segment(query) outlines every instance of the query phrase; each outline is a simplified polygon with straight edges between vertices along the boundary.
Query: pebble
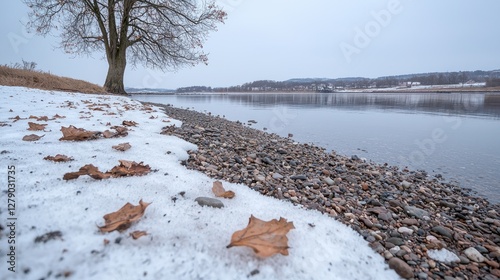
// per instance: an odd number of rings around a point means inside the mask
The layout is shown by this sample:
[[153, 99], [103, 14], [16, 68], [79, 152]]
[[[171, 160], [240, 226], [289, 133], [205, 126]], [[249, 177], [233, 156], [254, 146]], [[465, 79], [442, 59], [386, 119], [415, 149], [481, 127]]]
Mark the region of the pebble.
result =
[[417, 219], [411, 219], [408, 218], [404, 219], [400, 222], [406, 225], [418, 225], [419, 223]]
[[398, 230], [399, 233], [404, 234], [410, 235], [413, 234], [414, 231], [412, 229], [405, 227], [399, 227]]
[[421, 272], [417, 274], [418, 278], [421, 279], [427, 279], [428, 277], [427, 273], [423, 272]]
[[440, 235], [447, 237], [451, 239], [453, 238], [453, 232], [449, 229], [443, 226], [437, 226], [432, 228], [432, 231]]
[[219, 200], [214, 198], [204, 197], [199, 197], [194, 200], [201, 206], [207, 206], [217, 208], [223, 208], [224, 206], [224, 204]]
[[324, 179], [323, 177], [323, 181], [330, 186], [334, 185], [334, 180], [329, 177], [325, 177]]
[[403, 278], [412, 278], [414, 275], [413, 269], [405, 262], [397, 257], [393, 257], [395, 258], [390, 259], [388, 263], [390, 268], [394, 269], [397, 273], [397, 274]]
[[473, 247], [470, 247], [465, 250], [464, 249], [464, 254], [472, 261], [481, 263], [485, 261], [486, 260], [482, 254]]
[[284, 178], [284, 176], [279, 173], [274, 173], [272, 177], [274, 179], [278, 180]]
[[401, 186], [405, 188], [405, 189], [411, 187], [412, 184], [409, 182], [405, 180], [405, 182], [404, 180], [401, 184]]
[[397, 246], [404, 245], [404, 240], [402, 238], [392, 237], [390, 238], [388, 238], [386, 242], [392, 243], [393, 244]]
[[390, 253], [395, 254], [401, 250], [402, 249], [398, 246], [396, 246], [390, 249], [389, 250]]
[[291, 178], [289, 179], [296, 180], [307, 180], [307, 176], [305, 175], [293, 175], [289, 177]]
[[416, 218], [422, 219], [426, 216], [429, 217], [430, 215], [428, 211], [421, 209], [417, 207], [411, 206], [408, 206], [404, 207], [405, 211], [411, 216], [418, 217]]

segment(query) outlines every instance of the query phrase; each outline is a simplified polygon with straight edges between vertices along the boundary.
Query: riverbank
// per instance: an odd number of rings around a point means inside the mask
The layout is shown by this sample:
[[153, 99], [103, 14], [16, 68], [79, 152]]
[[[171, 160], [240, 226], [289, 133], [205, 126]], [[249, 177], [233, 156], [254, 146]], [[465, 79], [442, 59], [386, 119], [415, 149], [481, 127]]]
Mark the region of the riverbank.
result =
[[441, 177], [430, 177], [423, 171], [402, 170], [394, 167], [366, 162], [355, 156], [349, 158], [326, 152], [319, 147], [296, 143], [292, 140], [246, 127], [239, 123], [200, 113], [156, 104], [164, 109], [167, 114], [183, 122], [182, 128], [165, 127], [163, 133], [176, 136], [198, 145], [198, 151], [189, 151], [189, 159], [183, 162], [188, 168], [201, 171], [213, 178], [244, 184], [262, 194], [284, 200], [308, 209], [312, 209], [329, 215], [360, 233], [375, 251], [384, 257], [389, 264], [399, 263], [403, 272], [420, 279], [432, 278], [439, 279], [450, 277], [466, 279], [495, 279], [500, 276], [500, 234], [499, 205], [493, 205], [484, 199], [472, 196], [456, 186], [445, 182]]
[[[180, 127], [181, 122], [166, 115], [158, 107], [147, 106], [123, 96], [85, 94], [0, 86], [0, 186], [2, 193], [0, 207], [0, 247], [6, 250], [0, 256], [0, 273], [2, 279], [219, 279], [223, 280], [242, 279], [399, 279], [378, 254], [372, 251], [362, 237], [350, 228], [316, 211], [308, 211], [284, 201], [261, 195], [244, 185], [222, 181], [224, 188], [237, 194], [233, 199], [218, 198], [218, 208], [203, 206], [207, 199], [197, 199], [201, 197], [216, 199], [212, 189], [214, 180], [199, 172], [185, 168], [181, 163], [189, 158], [188, 151], [197, 150], [196, 146], [179, 138], [160, 134], [164, 126]], [[248, 247], [228, 247], [233, 233], [246, 227], [252, 215], [265, 221], [284, 218], [295, 227], [287, 233], [288, 257], [280, 254], [261, 259]], [[124, 204], [126, 209], [139, 204], [148, 206], [139, 216], [132, 212], [134, 223], [126, 218], [117, 230], [108, 232], [102, 228]], [[86, 131], [72, 130], [73, 142], [63, 138], [63, 131], [72, 125]], [[77, 178], [66, 174], [77, 173], [91, 173]]]

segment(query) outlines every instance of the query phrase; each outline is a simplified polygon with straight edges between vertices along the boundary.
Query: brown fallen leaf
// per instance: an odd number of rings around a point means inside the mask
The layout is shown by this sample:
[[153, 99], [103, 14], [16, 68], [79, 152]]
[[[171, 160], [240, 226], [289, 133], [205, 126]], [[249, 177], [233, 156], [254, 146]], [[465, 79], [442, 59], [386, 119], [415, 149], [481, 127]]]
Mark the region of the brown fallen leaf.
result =
[[31, 135], [27, 135], [22, 138], [23, 141], [36, 141], [42, 138], [43, 136], [44, 138], [44, 135], [40, 136], [33, 134], [29, 134]]
[[22, 119], [22, 117], [21, 119], [19, 115], [16, 116], [8, 119], [14, 120], [12, 121], [15, 122]]
[[129, 126], [136, 126], [139, 124], [133, 121], [124, 121], [123, 120], [122, 125]]
[[112, 132], [109, 130], [104, 131], [103, 133], [103, 137], [106, 138], [111, 138], [124, 137], [128, 135], [128, 128], [121, 126], [114, 126], [110, 128], [116, 130], [116, 132]]
[[139, 202], [139, 205], [135, 206], [129, 203], [127, 203], [121, 208], [118, 211], [104, 215], [105, 225], [99, 228], [102, 233], [110, 232], [116, 230], [121, 231], [125, 230], [131, 226], [131, 223], [138, 220], [143, 216], [146, 209], [151, 203], [142, 202], [142, 198]]
[[212, 190], [216, 197], [220, 197], [227, 198], [231, 199], [232, 198], [236, 195], [235, 194], [233, 191], [226, 191], [223, 186], [221, 181], [216, 181], [213, 183], [213, 187]]
[[138, 163], [131, 161], [120, 160], [120, 165], [115, 166], [110, 170], [106, 172], [102, 172], [98, 170], [98, 168], [91, 164], [88, 164], [82, 167], [76, 172], [72, 172], [64, 174], [63, 179], [66, 180], [71, 180], [79, 178], [79, 176], [87, 175], [95, 179], [99, 180], [111, 178], [115, 178], [129, 176], [140, 176], [148, 174], [152, 170], [148, 165], [144, 165], [143, 162]]
[[61, 126], [61, 132], [63, 133], [63, 137], [58, 140], [62, 141], [83, 141], [97, 139], [100, 132], [92, 131], [88, 131], [81, 128], [77, 128], [72, 125], [68, 127]]
[[264, 258], [279, 253], [283, 255], [288, 255], [288, 239], [286, 235], [290, 230], [295, 228], [293, 222], [289, 222], [285, 219], [280, 217], [279, 221], [275, 219], [267, 222], [261, 220], [251, 215], [249, 223], [245, 229], [236, 232], [232, 234], [231, 243], [226, 247], [229, 248], [235, 246], [246, 246], [252, 248], [257, 255], [258, 256]]
[[39, 124], [31, 122], [28, 122], [29, 128], [27, 130], [33, 131], [37, 131], [44, 130], [46, 125], [48, 124]]
[[57, 162], [64, 162], [73, 161], [74, 159], [65, 155], [59, 154], [55, 155], [57, 156], [47, 156], [43, 159], [46, 160]]
[[137, 176], [140, 176], [148, 174], [151, 170], [151, 169], [148, 165], [144, 165], [143, 162], [137, 163], [133, 161], [119, 160], [120, 164], [120, 165], [114, 167], [109, 171], [107, 172], [113, 177]]
[[127, 126], [136, 126], [139, 124], [134, 121], [124, 121], [123, 120], [122, 125]]
[[132, 236], [134, 240], [138, 239], [143, 236], [146, 236], [147, 234], [147, 232], [145, 231], [135, 231], [131, 233], [130, 232], [130, 236]]
[[48, 117], [46, 116], [37, 117], [37, 116], [30, 115], [29, 119], [36, 119], [38, 121], [49, 121]]
[[122, 143], [111, 147], [114, 149], [120, 151], [125, 151], [131, 148], [132, 147], [128, 142], [126, 143]]
[[53, 119], [62, 118], [67, 118], [65, 116], [61, 116], [57, 114], [53, 116]]
[[79, 176], [87, 175], [93, 178], [98, 180], [105, 179], [112, 177], [111, 174], [100, 172], [97, 167], [96, 167], [91, 164], [88, 164], [80, 168], [78, 172], [72, 172], [64, 174], [63, 179], [69, 181], [67, 180], [71, 180], [79, 178]]

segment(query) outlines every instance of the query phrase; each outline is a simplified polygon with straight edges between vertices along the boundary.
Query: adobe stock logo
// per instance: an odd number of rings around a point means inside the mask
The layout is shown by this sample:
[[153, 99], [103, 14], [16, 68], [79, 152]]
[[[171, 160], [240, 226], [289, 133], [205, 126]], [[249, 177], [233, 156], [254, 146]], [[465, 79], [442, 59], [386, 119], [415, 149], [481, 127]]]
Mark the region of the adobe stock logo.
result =
[[34, 34], [28, 32], [27, 28], [25, 28], [27, 21], [28, 23], [28, 18], [24, 17], [21, 20], [21, 24], [20, 33], [10, 32], [9, 32], [7, 36], [11, 46], [15, 53], [18, 54], [20, 51], [20, 47], [23, 45], [28, 44], [30, 39], [34, 37]]
[[400, 0], [390, 0], [387, 4], [386, 9], [383, 9], [377, 12], [373, 11], [370, 13], [373, 19], [369, 21], [361, 28], [358, 26], [354, 28], [355, 34], [352, 40], [352, 44], [341, 42], [339, 46], [348, 64], [352, 61], [352, 56], [356, 54], [360, 54], [362, 50], [368, 47], [374, 38], [378, 36], [384, 28], [390, 24], [394, 16], [400, 14], [403, 10]]

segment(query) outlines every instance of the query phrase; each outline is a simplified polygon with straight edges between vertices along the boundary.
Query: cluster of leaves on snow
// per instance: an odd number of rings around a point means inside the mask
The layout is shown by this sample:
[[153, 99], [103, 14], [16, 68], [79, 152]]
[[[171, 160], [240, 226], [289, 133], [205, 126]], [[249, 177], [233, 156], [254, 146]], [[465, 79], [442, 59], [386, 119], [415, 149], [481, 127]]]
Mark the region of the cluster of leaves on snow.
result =
[[[251, 215], [247, 227], [233, 233], [230, 243], [227, 248], [238, 246], [244, 246], [252, 248], [258, 257], [264, 258], [272, 256], [276, 254], [288, 255], [288, 239], [286, 235], [290, 230], [295, 228], [292, 222], [288, 222], [286, 218], [274, 219], [270, 221], [263, 221]], [[117, 211], [104, 215], [105, 224], [99, 227], [100, 231], [104, 233], [111, 232], [116, 230], [121, 232], [129, 228], [132, 223], [137, 221], [144, 215], [146, 208], [152, 203], [147, 203], [140, 200], [138, 205], [135, 206], [130, 203], [127, 203]], [[234, 191], [226, 191], [220, 181], [214, 181], [212, 190], [215, 196], [232, 199], [235, 195]], [[135, 231], [129, 234], [135, 239], [148, 234], [145, 231]]]
[[[266, 221], [261, 220], [251, 215], [247, 227], [233, 233], [230, 243], [227, 248], [238, 246], [246, 246], [252, 248], [257, 256], [264, 258], [277, 254], [288, 255], [288, 242], [287, 233], [294, 228], [293, 222], [289, 222], [283, 218]], [[119, 160], [120, 164], [105, 172], [99, 171], [98, 167], [91, 164], [84, 165], [77, 171], [64, 174], [63, 179], [67, 181], [76, 179], [85, 175], [97, 180], [130, 176], [142, 176], [151, 172], [151, 168], [142, 162]], [[116, 230], [122, 232], [130, 228], [133, 223], [139, 221], [150, 204], [141, 200], [137, 206], [127, 203], [115, 212], [109, 213], [103, 216], [105, 224], [98, 227], [102, 233], [108, 233]], [[62, 126], [60, 130], [63, 135], [59, 141], [86, 141], [111, 138], [124, 137], [128, 135], [129, 127], [135, 127], [140, 124], [134, 121], [127, 120], [122, 122], [121, 126], [112, 126], [108, 123], [110, 129], [102, 132], [98, 131], [91, 131], [71, 125], [67, 127]], [[235, 193], [230, 190], [225, 191], [221, 181], [214, 181], [212, 189], [214, 196], [222, 198], [231, 199], [235, 197]], [[105, 111], [104, 114], [115, 115], [109, 104], [83, 101], [91, 111]], [[58, 154], [54, 156], [46, 156], [44, 160], [56, 162], [63, 162], [74, 161], [72, 157], [66, 155]], [[28, 122], [28, 130], [50, 132], [46, 130], [47, 124], [43, 123]], [[57, 115], [50, 118], [43, 116], [30, 116], [29, 119], [34, 119], [39, 122], [46, 122], [66, 117]], [[113, 149], [124, 152], [133, 147], [127, 142], [112, 146]], [[30, 134], [23, 137], [23, 141], [38, 141], [45, 135]], [[137, 230], [130, 233], [133, 239], [137, 239], [148, 234], [146, 231]], [[171, 134], [175, 126], [170, 126], [163, 129], [162, 134]], [[64, 107], [74, 109], [78, 108], [72, 102], [66, 101]], [[152, 107], [143, 106], [142, 110], [149, 112], [153, 111]], [[12, 118], [13, 122], [26, 119], [17, 116]], [[124, 110], [136, 109], [126, 104]], [[109, 240], [105, 239], [103, 243], [108, 244]], [[90, 112], [79, 112], [83, 114], [90, 114]], [[81, 116], [81, 118], [89, 118], [89, 116]], [[151, 119], [158, 118], [152, 115]]]

